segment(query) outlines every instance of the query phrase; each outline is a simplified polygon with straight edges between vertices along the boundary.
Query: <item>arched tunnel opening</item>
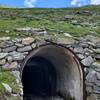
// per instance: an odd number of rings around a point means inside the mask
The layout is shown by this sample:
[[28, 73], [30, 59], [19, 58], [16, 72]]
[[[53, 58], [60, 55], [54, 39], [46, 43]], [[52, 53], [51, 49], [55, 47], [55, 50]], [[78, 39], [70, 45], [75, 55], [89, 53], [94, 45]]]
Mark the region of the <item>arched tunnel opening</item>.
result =
[[[32, 94], [34, 96], [40, 97], [51, 96], [55, 94], [56, 92], [56, 84], [57, 76], [56, 71], [52, 63], [46, 59], [41, 57], [33, 57], [29, 59], [25, 66], [24, 71], [23, 69], [22, 81], [24, 86], [23, 89], [24, 87], [23, 91], [24, 89], [24, 94]], [[27, 82], [26, 80], [27, 78]]]
[[[61, 100], [85, 100], [83, 94], [84, 96], [84, 89], [83, 72], [82, 67], [80, 63], [74, 53], [68, 49], [63, 46], [54, 44], [47, 44], [34, 49], [25, 59], [22, 63], [21, 75], [23, 88], [23, 98], [26, 98], [23, 100], [36, 100], [33, 98], [46, 98], [58, 96], [64, 99]], [[25, 99], [28, 98], [30, 97], [33, 99]], [[41, 100], [43, 99], [38, 99]], [[52, 100], [54, 99], [49, 99]]]

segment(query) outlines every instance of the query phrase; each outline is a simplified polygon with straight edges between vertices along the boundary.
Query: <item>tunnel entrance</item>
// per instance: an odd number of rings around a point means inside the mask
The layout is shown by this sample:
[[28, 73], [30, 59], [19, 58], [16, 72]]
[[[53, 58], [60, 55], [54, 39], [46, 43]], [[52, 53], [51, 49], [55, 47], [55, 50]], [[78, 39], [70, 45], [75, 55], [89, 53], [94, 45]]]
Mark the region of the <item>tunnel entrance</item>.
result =
[[23, 88], [24, 95], [33, 95], [35, 97], [47, 97], [52, 96], [56, 94], [57, 78], [56, 71], [52, 63], [46, 59], [41, 57], [31, 57], [27, 62], [24, 68], [22, 78], [22, 82], [24, 87]]
[[[85, 97], [85, 92], [84, 79], [83, 70], [81, 65], [77, 57], [72, 51], [65, 47], [61, 45], [51, 44], [48, 44], [40, 46], [29, 53], [22, 63], [21, 68], [21, 76], [23, 88], [24, 94], [24, 96], [26, 96], [30, 97], [31, 94], [32, 98], [33, 99], [23, 99], [26, 100], [38, 100], [33, 98], [35, 97], [39, 97], [41, 98], [54, 96], [59, 95], [64, 99], [61, 100], [86, 100]], [[50, 100], [54, 100], [56, 99], [49, 99]], [[48, 100], [47, 99], [43, 99], [44, 100]], [[61, 99], [57, 99], [56, 100], [60, 100]], [[68, 98], [70, 97], [71, 99]], [[40, 100], [42, 100], [42, 99], [39, 99]]]

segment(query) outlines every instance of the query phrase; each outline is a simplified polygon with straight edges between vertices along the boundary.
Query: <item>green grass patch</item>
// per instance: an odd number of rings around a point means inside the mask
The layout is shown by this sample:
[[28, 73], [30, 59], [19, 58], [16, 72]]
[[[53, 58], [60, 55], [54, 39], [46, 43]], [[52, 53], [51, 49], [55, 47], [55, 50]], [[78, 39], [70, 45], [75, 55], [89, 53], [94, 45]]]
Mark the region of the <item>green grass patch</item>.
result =
[[[17, 37], [17, 33], [14, 31], [12, 31], [16, 28], [27, 27], [37, 28], [44, 27], [62, 31], [67, 32], [75, 36], [82, 36], [87, 34], [91, 32], [89, 31], [92, 31], [98, 35], [100, 35], [100, 14], [99, 10], [100, 6], [85, 6], [87, 7], [71, 8], [61, 8], [57, 9], [51, 8], [33, 8], [0, 8], [1, 12], [5, 12], [4, 14], [0, 13], [0, 37], [7, 36], [13, 37]], [[99, 15], [88, 15], [76, 14], [76, 12], [80, 12], [85, 10], [87, 11], [91, 11], [97, 14]], [[90, 24], [97, 24], [95, 25], [99, 27], [95, 29], [93, 27], [92, 29], [90, 25], [84, 26], [78, 27], [79, 24], [85, 23], [83, 22], [86, 22]], [[65, 20], [63, 17], [67, 15], [71, 15], [75, 18], [72, 20]], [[77, 25], [73, 25], [72, 21], [74, 21], [78, 22]], [[10, 31], [9, 33], [4, 32], [7, 30], [11, 30]], [[24, 34], [26, 33], [22, 33], [20, 34]], [[56, 32], [55, 33], [56, 35]]]
[[10, 71], [0, 71], [0, 93], [4, 94], [2, 93], [9, 93], [7, 91], [2, 84], [3, 83], [5, 83], [9, 85], [13, 90], [13, 92], [17, 93], [16, 92], [18, 91], [18, 87], [16, 83], [16, 79], [12, 74]]

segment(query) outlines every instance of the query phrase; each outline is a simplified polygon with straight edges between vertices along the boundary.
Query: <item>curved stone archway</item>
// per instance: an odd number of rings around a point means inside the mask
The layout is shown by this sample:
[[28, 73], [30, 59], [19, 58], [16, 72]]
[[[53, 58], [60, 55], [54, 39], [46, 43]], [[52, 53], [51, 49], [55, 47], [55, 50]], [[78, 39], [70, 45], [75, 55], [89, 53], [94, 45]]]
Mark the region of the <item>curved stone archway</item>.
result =
[[[50, 73], [47, 75], [49, 79], [51, 77], [52, 82], [48, 82], [48, 81], [42, 83], [48, 83], [52, 84], [51, 87], [54, 86], [55, 86], [54, 90], [53, 91], [55, 91], [54, 94], [55, 96], [55, 93], [59, 93], [64, 99], [65, 100], [69, 100], [68, 97], [69, 96], [74, 99], [71, 100], [83, 100], [83, 90], [84, 92], [83, 85], [83, 73], [81, 65], [78, 60], [76, 56], [68, 49], [60, 45], [52, 44], [47, 44], [34, 49], [26, 58], [23, 62], [22, 65], [21, 74], [23, 87], [25, 87], [25, 84], [27, 81], [34, 80], [36, 81], [34, 75], [39, 75], [36, 72], [38, 70], [40, 70], [40, 76], [39, 77], [40, 80], [37, 80], [41, 83], [41, 75], [43, 74], [42, 71], [41, 73], [43, 67], [45, 69], [47, 68], [42, 66], [47, 66], [48, 63], [49, 65], [46, 71], [50, 70], [49, 66], [53, 67], [51, 69], [51, 74], [52, 72], [51, 76]], [[42, 58], [41, 59], [41, 60], [45, 60], [47, 63], [43, 65], [42, 63], [38, 65], [40, 69], [35, 68], [37, 69], [34, 74], [29, 74], [30, 72], [27, 72], [28, 70], [27, 65], [30, 60], [31, 64], [33, 62], [38, 63], [34, 60], [38, 57]], [[32, 88], [29, 82], [28, 87]], [[31, 78], [30, 79], [30, 80], [27, 79], [26, 76]], [[32, 69], [31, 72], [32, 73], [34, 73], [34, 71]], [[31, 68], [33, 67], [35, 66], [31, 66]], [[47, 71], [43, 72], [46, 73], [46, 72]], [[24, 69], [27, 69], [27, 71], [26, 70]], [[24, 81], [22, 80], [25, 79]], [[33, 61], [32, 59], [33, 57]], [[52, 91], [52, 89], [50, 90]], [[34, 93], [33, 95], [35, 95]]]

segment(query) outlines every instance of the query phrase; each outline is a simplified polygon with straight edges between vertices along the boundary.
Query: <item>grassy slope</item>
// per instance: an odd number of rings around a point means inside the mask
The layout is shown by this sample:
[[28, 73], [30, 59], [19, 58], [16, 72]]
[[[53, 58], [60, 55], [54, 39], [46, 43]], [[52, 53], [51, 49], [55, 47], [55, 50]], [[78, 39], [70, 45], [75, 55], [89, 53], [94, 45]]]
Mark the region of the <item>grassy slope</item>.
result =
[[[71, 8], [53, 9], [45, 9], [37, 8], [31, 9], [25, 8], [21, 9], [11, 8], [0, 8], [0, 36], [13, 36], [15, 37], [17, 33], [12, 30], [19, 27], [44, 27], [52, 29], [61, 30], [65, 32], [68, 32], [72, 34], [72, 35], [79, 36], [87, 34], [91, 32], [91, 31], [100, 35], [100, 15], [100, 11], [99, 13], [100, 6], [89, 6], [91, 7], [86, 6], [88, 7], [75, 8]], [[96, 12], [99, 16], [95, 15], [91, 16], [83, 15], [78, 15], [74, 13], [78, 11], [82, 11], [85, 10]], [[66, 15], [70, 15], [74, 16], [74, 20], [65, 20], [64, 17]], [[85, 25], [82, 23], [86, 23], [88, 22], [90, 24], [97, 24], [92, 27], [89, 25]], [[10, 33], [5, 32], [5, 30], [10, 30]], [[2, 11], [3, 13], [3, 14], [1, 13]], [[78, 24], [76, 22], [77, 20]], [[95, 27], [96, 25], [96, 29]], [[22, 32], [21, 34], [23, 34]]]

